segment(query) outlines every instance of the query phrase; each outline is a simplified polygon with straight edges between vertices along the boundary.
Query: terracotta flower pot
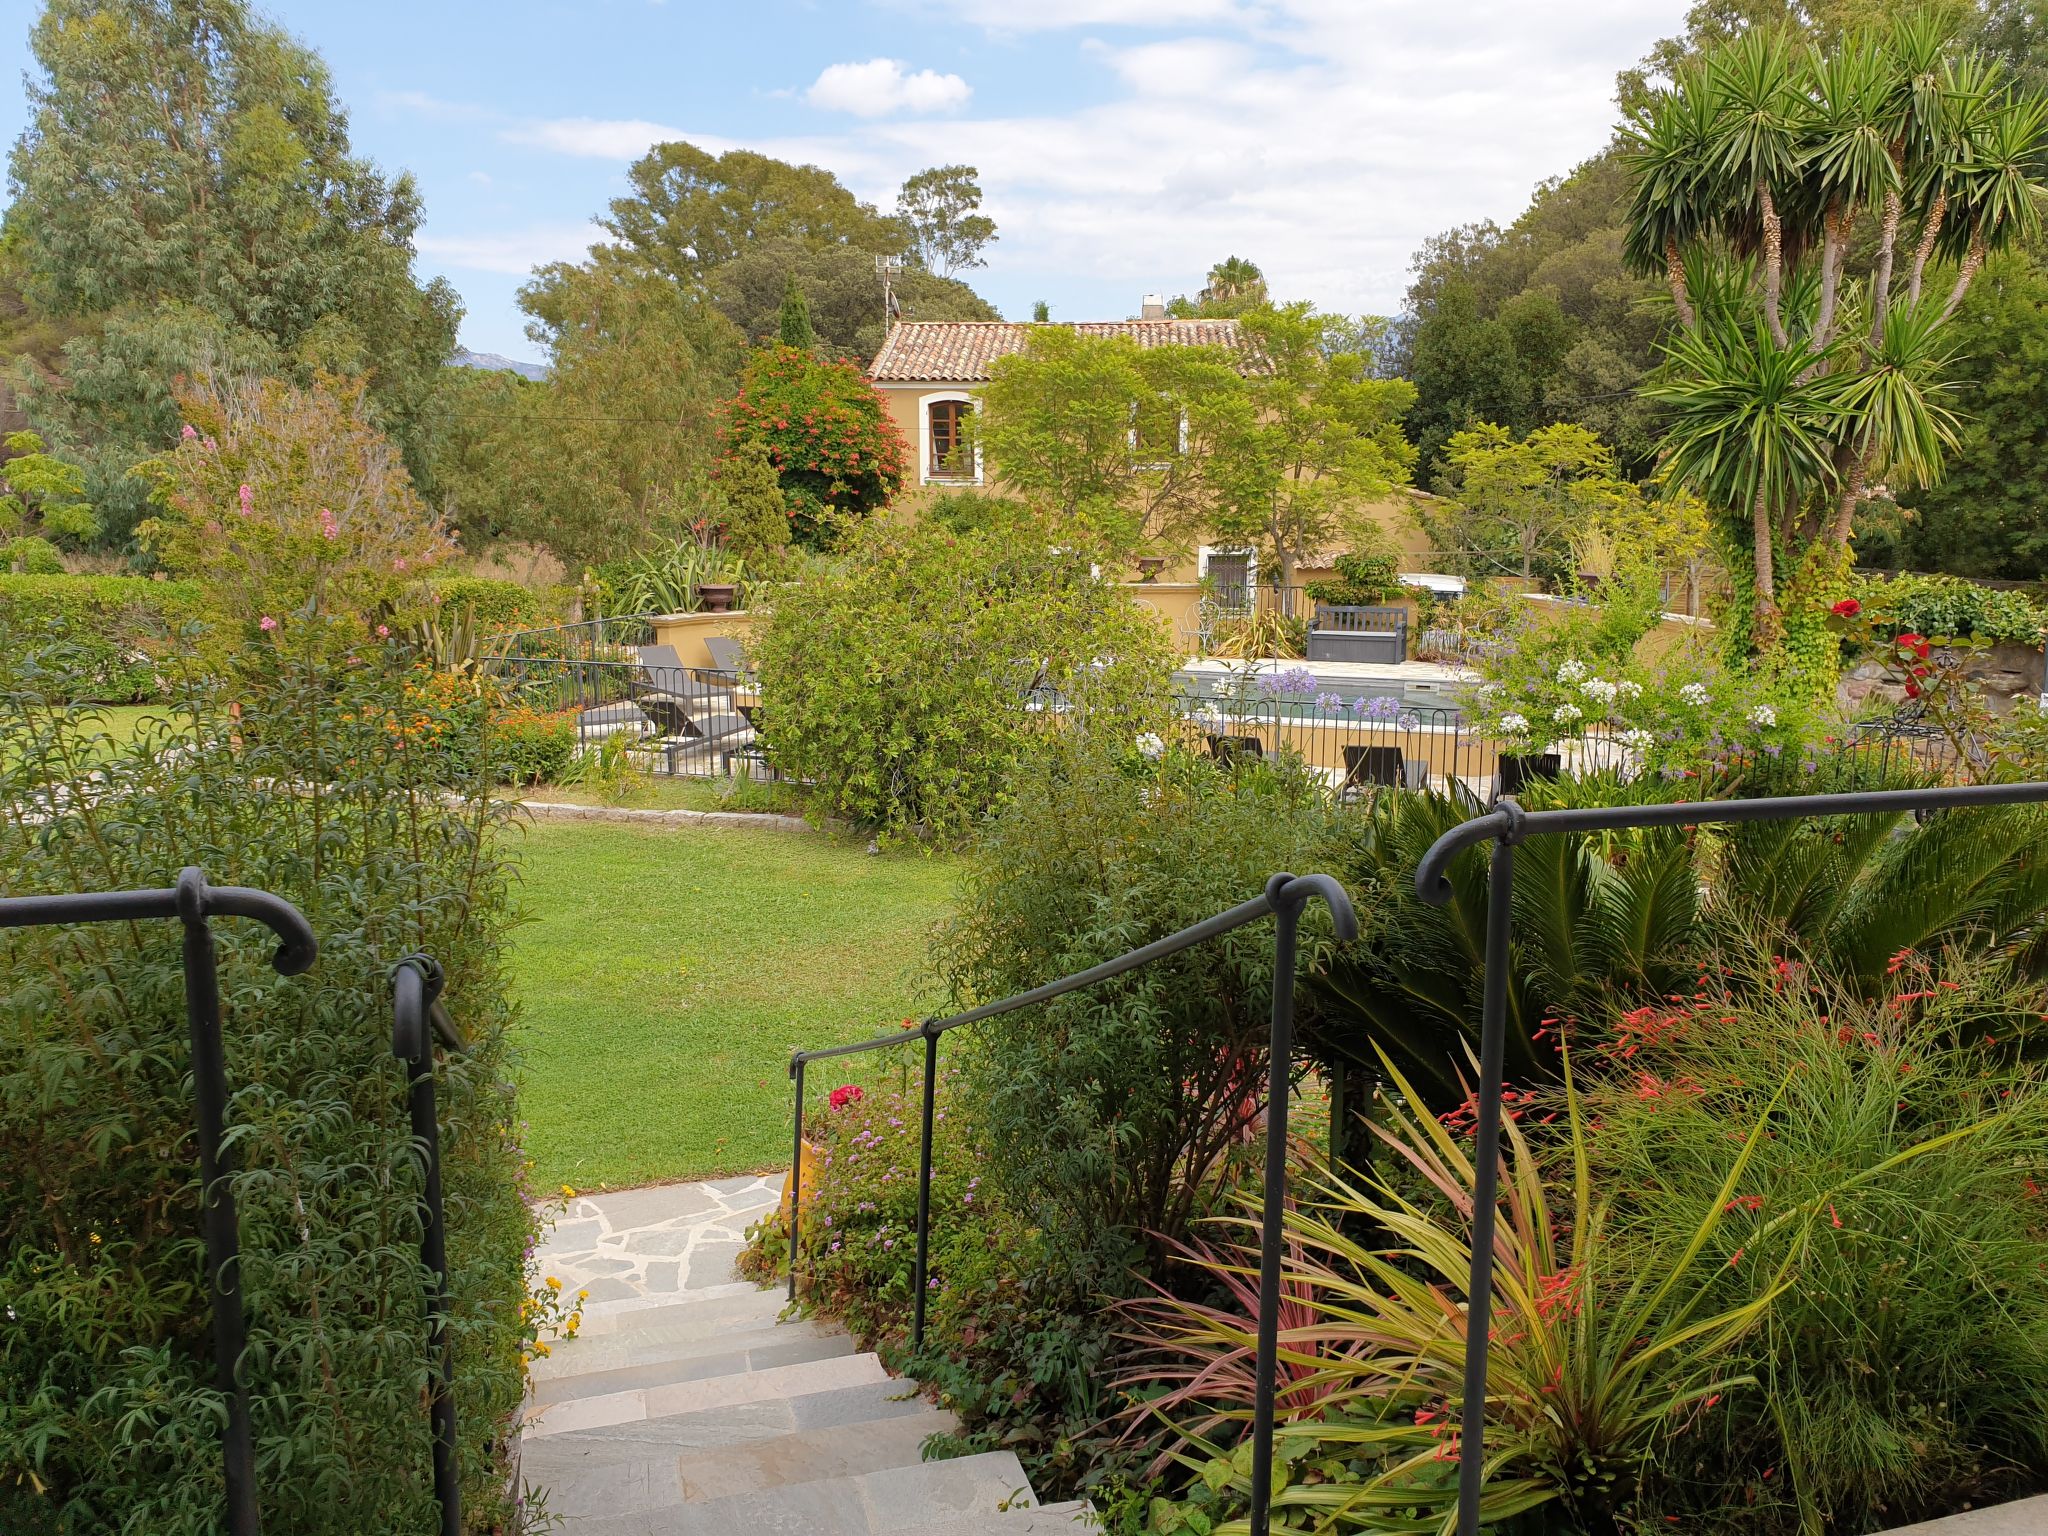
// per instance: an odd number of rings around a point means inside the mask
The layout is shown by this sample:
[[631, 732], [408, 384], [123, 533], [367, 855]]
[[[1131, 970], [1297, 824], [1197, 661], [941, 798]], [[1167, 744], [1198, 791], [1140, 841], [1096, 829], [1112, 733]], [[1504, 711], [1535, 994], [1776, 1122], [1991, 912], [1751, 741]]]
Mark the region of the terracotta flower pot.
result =
[[1157, 579], [1166, 563], [1164, 557], [1140, 557], [1135, 561], [1140, 581], [1149, 583]]
[[[806, 1138], [802, 1144], [801, 1184], [796, 1197], [807, 1202], [815, 1195], [823, 1168], [823, 1146]], [[790, 1205], [792, 1190], [792, 1179], [786, 1175], [781, 1204], [786, 1215]]]
[[724, 613], [732, 611], [737, 591], [736, 584], [715, 583], [704, 583], [697, 586], [697, 595], [704, 611], [712, 613]]

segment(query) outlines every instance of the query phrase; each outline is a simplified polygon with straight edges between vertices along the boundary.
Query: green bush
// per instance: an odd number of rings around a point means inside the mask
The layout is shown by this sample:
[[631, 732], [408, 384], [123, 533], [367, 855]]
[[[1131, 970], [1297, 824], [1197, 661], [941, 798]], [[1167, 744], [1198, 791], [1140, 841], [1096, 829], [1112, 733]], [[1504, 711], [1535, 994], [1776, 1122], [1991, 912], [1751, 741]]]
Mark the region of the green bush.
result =
[[[213, 881], [276, 891], [307, 915], [322, 946], [312, 971], [286, 980], [270, 969], [271, 937], [244, 919], [217, 920], [249, 1347], [241, 1363], [252, 1400], [259, 1497], [266, 1530], [308, 1536], [434, 1528], [425, 1386], [432, 1363], [422, 1306], [430, 1275], [419, 1259], [421, 1182], [401, 1065], [390, 1057], [390, 969], [403, 954], [424, 949], [447, 967], [447, 1004], [473, 1051], [439, 1064], [463, 1493], [474, 1531], [512, 1528], [505, 1449], [535, 1332], [522, 1266], [537, 1220], [524, 1199], [502, 948], [511, 914], [494, 810], [477, 783], [447, 797], [438, 759], [415, 741], [443, 724], [431, 700], [406, 696], [395, 647], [322, 674], [271, 650], [243, 675], [231, 718], [226, 691], [180, 664], [170, 726], [136, 740], [94, 734], [92, 713], [55, 702], [93, 686], [96, 655], [10, 617], [0, 627], [0, 799], [43, 815], [0, 819], [0, 888], [12, 894], [170, 886], [182, 865], [199, 863]], [[8, 932], [0, 945], [0, 1292], [9, 1322], [0, 1362], [0, 1529], [35, 1536], [91, 1531], [207, 1536], [221, 1529], [220, 1400], [213, 1387], [178, 924], [155, 922]], [[73, 793], [85, 761], [98, 772], [90, 795]]]
[[[990, 1176], [1033, 1227], [1047, 1232], [1059, 1269], [1046, 1280], [1077, 1298], [1128, 1284], [1127, 1267], [1160, 1254], [1237, 1175], [1264, 1082], [1270, 1004], [1272, 929], [1259, 923], [1041, 1008], [1003, 1016], [977, 1027], [966, 1066], [970, 1112]], [[964, 877], [961, 912], [939, 941], [938, 958], [959, 1005], [999, 997], [1105, 961], [1260, 894], [1271, 873], [1314, 865], [1333, 815], [1322, 783], [1287, 760], [1227, 767], [1174, 746], [1157, 759], [1086, 752], [1050, 754], [1021, 773], [1008, 801], [983, 829]], [[1308, 916], [1303, 969], [1318, 950], [1319, 907]]]
[[1011, 774], [1036, 743], [1083, 730], [1125, 741], [1164, 718], [1171, 665], [1160, 626], [1116, 585], [1092, 575], [1085, 557], [1053, 551], [1044, 528], [1019, 525], [965, 532], [868, 524], [859, 531], [844, 568], [784, 590], [749, 645], [761, 679], [760, 727], [770, 756], [784, 776], [815, 782], [828, 812], [894, 832], [918, 830], [940, 838], [958, 837], [1000, 799]]
[[[1664, 1456], [1655, 1497], [1674, 1528], [1755, 1536], [1891, 1528], [2039, 1487], [2048, 1469], [2048, 1267], [2043, 1267], [2043, 1186], [2048, 1183], [2048, 1085], [2018, 1047], [2039, 1024], [2043, 993], [1991, 962], [1954, 963], [1905, 951], [1881, 986], [1851, 992], [1817, 983], [1800, 964], [1741, 962], [1734, 978], [1711, 966], [1697, 991], [1621, 1018], [1605, 1050], [1608, 1084], [1590, 1095], [1593, 1185], [1617, 1193], [1609, 1227], [1638, 1263], [1717, 1194], [1731, 1211], [1709, 1254], [1719, 1265], [1710, 1306], [1770, 1297], [1761, 1328], [1741, 1345], [1738, 1365], [1758, 1383], [1686, 1422]], [[1769, 1125], [1732, 1197], [1719, 1194], [1729, 1146], [1759, 1120]]]
[[1335, 579], [1307, 584], [1307, 593], [1314, 602], [1343, 606], [1366, 606], [1386, 603], [1399, 599], [1405, 591], [1398, 578], [1399, 557], [1394, 554], [1372, 553], [1352, 553], [1338, 556], [1334, 562], [1337, 575]]
[[1876, 614], [1882, 614], [1887, 631], [1960, 639], [1977, 638], [1992, 642], [2008, 641], [2039, 648], [2048, 632], [2048, 610], [2019, 590], [1989, 588], [1959, 577], [1908, 573], [1889, 580], [1873, 579], [1861, 582], [1856, 595]]
[[567, 612], [569, 589], [556, 587], [537, 591], [508, 580], [460, 576], [435, 578], [430, 584], [433, 601], [442, 613], [467, 609], [474, 613], [478, 634], [487, 637], [523, 630], [547, 627], [562, 623]]
[[65, 573], [66, 568], [56, 547], [47, 540], [36, 536], [19, 536], [0, 546], [0, 572], [27, 575], [57, 575]]
[[576, 754], [577, 735], [574, 712], [541, 712], [517, 706], [493, 712], [488, 728], [494, 772], [500, 782], [521, 785], [560, 782]]
[[77, 690], [79, 700], [109, 703], [160, 701], [166, 696], [159, 668], [164, 657], [193, 645], [202, 664], [212, 669], [224, 665], [231, 648], [230, 636], [211, 622], [196, 638], [179, 634], [185, 626], [211, 619], [211, 608], [199, 583], [105, 576], [0, 574], [0, 623], [40, 641], [58, 639], [70, 646], [67, 665], [51, 682]]

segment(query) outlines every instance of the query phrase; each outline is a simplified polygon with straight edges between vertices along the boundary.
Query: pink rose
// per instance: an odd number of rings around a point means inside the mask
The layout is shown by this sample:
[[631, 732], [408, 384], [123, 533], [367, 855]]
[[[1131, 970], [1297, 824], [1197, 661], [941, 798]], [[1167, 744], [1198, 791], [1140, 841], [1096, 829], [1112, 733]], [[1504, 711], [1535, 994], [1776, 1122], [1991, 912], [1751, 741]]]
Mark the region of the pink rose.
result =
[[261, 617], [259, 626], [262, 631], [267, 632], [274, 631], [278, 626], [278, 621], [273, 617], [266, 614]]
[[388, 639], [391, 632], [388, 625], [380, 624], [376, 626], [375, 634], [381, 639]]

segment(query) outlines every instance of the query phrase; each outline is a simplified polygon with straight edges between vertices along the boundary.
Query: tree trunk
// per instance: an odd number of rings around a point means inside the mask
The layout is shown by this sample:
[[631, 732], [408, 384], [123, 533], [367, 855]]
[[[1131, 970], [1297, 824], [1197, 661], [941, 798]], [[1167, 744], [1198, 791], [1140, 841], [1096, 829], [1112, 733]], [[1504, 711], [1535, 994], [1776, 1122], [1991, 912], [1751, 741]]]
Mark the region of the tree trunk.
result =
[[1946, 192], [1939, 192], [1931, 207], [1916, 250], [1909, 286], [1909, 303], [1917, 305], [1921, 296], [1925, 271], [1933, 253], [1936, 241], [1943, 226], [1948, 204]]
[[1788, 346], [1788, 337], [1782, 320], [1783, 254], [1782, 222], [1767, 184], [1759, 182], [1756, 190], [1762, 214], [1764, 237], [1763, 261], [1765, 290], [1764, 307], [1768, 330], [1774, 342], [1781, 348]]
[[1676, 238], [1667, 238], [1665, 250], [1667, 280], [1681, 324], [1689, 332], [1697, 329], [1696, 313], [1691, 302], [1681, 253]]
[[1872, 347], [1879, 345], [1884, 338], [1897, 235], [1902, 211], [1900, 197], [1896, 191], [1887, 191], [1881, 224], [1879, 252], [1871, 281], [1870, 301], [1872, 313], [1869, 340]]
[[1965, 297], [1977, 271], [1981, 268], [1987, 253], [1987, 246], [1984, 233], [1981, 229], [1973, 234], [1967, 253], [1950, 296], [1944, 307], [1942, 318], [1946, 320], [1953, 314]]
[[1783, 635], [1776, 602], [1773, 557], [1773, 522], [1766, 492], [1760, 488], [1753, 509], [1754, 570], [1755, 586], [1752, 635], [1753, 648], [1760, 652], [1774, 648]]
[[[1817, 351], [1825, 348], [1833, 335], [1839, 301], [1841, 268], [1846, 249], [1846, 228], [1848, 220], [1838, 201], [1830, 204], [1824, 216], [1824, 236], [1820, 279], [1821, 283], [1817, 317], [1813, 332], [1813, 345]], [[1816, 359], [1815, 370], [1821, 365]]]
[[1865, 493], [1872, 454], [1850, 451], [1851, 456], [1842, 479], [1834, 519], [1828, 531], [1830, 542], [1839, 547], [1847, 545], [1852, 537], [1854, 513]]

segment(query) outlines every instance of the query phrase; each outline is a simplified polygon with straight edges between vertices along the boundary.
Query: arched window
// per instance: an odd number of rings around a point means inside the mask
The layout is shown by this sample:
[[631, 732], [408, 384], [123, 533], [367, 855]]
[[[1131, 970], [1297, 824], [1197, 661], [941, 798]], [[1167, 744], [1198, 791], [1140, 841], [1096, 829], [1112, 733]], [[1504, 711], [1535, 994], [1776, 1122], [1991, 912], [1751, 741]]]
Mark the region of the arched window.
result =
[[960, 399], [941, 399], [927, 404], [928, 422], [927, 438], [928, 446], [927, 479], [973, 479], [975, 466], [965, 446], [964, 429], [967, 417], [972, 408], [970, 402]]

